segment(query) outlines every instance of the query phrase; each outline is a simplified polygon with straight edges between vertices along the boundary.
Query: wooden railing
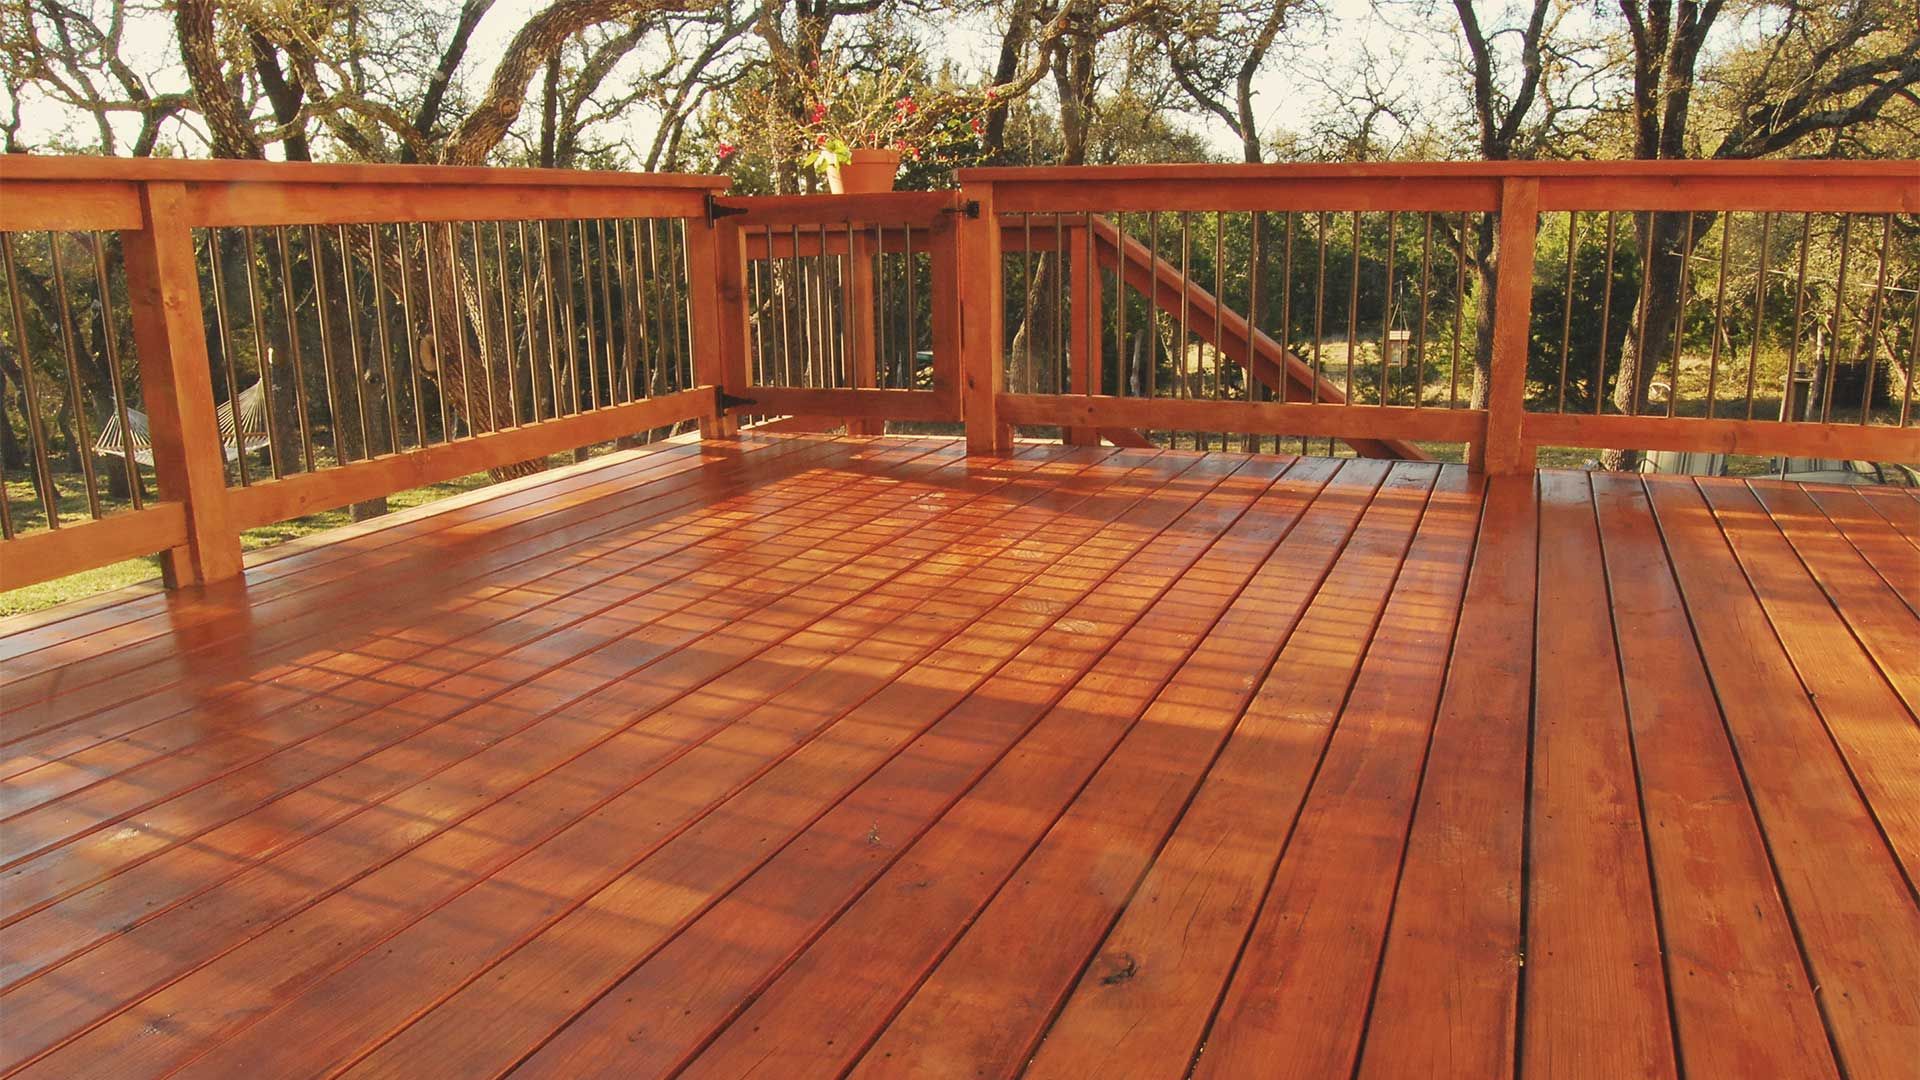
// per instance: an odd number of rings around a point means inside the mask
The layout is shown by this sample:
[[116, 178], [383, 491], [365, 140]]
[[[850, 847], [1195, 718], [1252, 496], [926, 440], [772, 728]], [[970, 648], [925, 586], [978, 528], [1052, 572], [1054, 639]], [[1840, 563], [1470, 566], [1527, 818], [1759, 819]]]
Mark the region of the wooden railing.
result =
[[963, 426], [971, 452], [1003, 452], [1015, 435], [1260, 452], [1335, 439], [1368, 456], [1414, 458], [1458, 451], [1489, 472], [1528, 470], [1542, 446], [1920, 461], [1912, 402], [1920, 315], [1920, 164], [1830, 162], [1121, 167], [963, 170], [958, 191], [835, 197], [726, 198], [724, 177], [27, 157], [0, 159], [7, 435], [0, 478], [31, 494], [0, 500], [0, 589], [158, 551], [173, 585], [235, 577], [243, 529], [486, 469], [509, 476], [554, 453], [694, 422], [710, 438], [750, 423], [880, 434], [889, 422]]
[[[1334, 437], [1371, 456], [1413, 456], [1421, 443], [1466, 443], [1473, 463], [1499, 473], [1531, 468], [1540, 446], [1916, 461], [1920, 455], [1912, 408], [1920, 253], [1911, 216], [1920, 210], [1920, 164], [1912, 162], [1627, 162], [977, 169], [961, 171], [962, 197], [986, 209], [971, 235], [966, 312], [992, 324], [967, 340], [969, 442], [980, 451], [1004, 447], [1016, 428], [1060, 429], [1070, 438], [1132, 429], [1178, 445], [1257, 448], [1265, 437]], [[1574, 315], [1600, 306], [1598, 332], [1578, 341]], [[1809, 271], [1805, 254], [1825, 240], [1831, 272]], [[1592, 369], [1582, 393], [1569, 394], [1576, 354]], [[1794, 244], [1793, 264], [1768, 266], [1768, 249]], [[1748, 303], [1728, 291], [1736, 272], [1746, 275]], [[1497, 286], [1479, 297], [1478, 268]], [[1682, 300], [1711, 275], [1716, 287]]]
[[[0, 588], [11, 588], [135, 556], [160, 552], [168, 584], [222, 581], [241, 570], [241, 530], [488, 469], [507, 476], [548, 455], [691, 420], [718, 432], [719, 266], [708, 206], [725, 178], [497, 170], [13, 157], [0, 159], [0, 231], [7, 282], [6, 360], [11, 458], [27, 461], [32, 498], [0, 500]], [[21, 479], [0, 460], [0, 482]]]

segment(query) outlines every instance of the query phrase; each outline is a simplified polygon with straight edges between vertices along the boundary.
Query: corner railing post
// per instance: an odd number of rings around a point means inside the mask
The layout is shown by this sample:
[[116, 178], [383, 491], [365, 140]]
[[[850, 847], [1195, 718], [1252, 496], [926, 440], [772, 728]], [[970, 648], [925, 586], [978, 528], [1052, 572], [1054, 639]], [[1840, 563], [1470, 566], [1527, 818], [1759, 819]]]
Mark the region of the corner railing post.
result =
[[1485, 442], [1473, 448], [1472, 464], [1493, 475], [1529, 472], [1534, 466], [1534, 450], [1523, 439], [1528, 354], [1539, 197], [1539, 179], [1528, 177], [1506, 177], [1502, 182], [1498, 228], [1494, 320]]
[[232, 525], [227, 498], [224, 447], [217, 420], [199, 282], [183, 183], [150, 182], [140, 185], [143, 229], [123, 233], [124, 264], [159, 497], [184, 505], [187, 545], [162, 554], [163, 578], [169, 587], [214, 583], [241, 575], [243, 566], [239, 533]]
[[[731, 373], [744, 359], [744, 345], [738, 334], [731, 331], [724, 297], [726, 275], [739, 273], [731, 269], [729, 255], [739, 251], [738, 228], [708, 216], [705, 220], [693, 219], [687, 221], [687, 269], [689, 288], [688, 314], [693, 345], [694, 378], [697, 385], [713, 387], [719, 393], [730, 392]], [[714, 413], [699, 420], [702, 439], [730, 437], [738, 433], [738, 420], [719, 408], [717, 398]], [[723, 234], [732, 236], [732, 247], [723, 252], [721, 241]]]
[[[875, 300], [874, 246], [872, 238], [866, 230], [851, 226], [848, 231], [848, 245], [846, 286], [848, 363], [850, 384], [857, 389], [878, 387], [877, 330], [874, 304]], [[846, 420], [848, 435], [876, 435], [884, 433], [884, 420], [871, 417], [850, 417]]]
[[957, 245], [963, 403], [968, 454], [977, 455], [1001, 453], [1011, 449], [1011, 429], [997, 419], [997, 396], [1004, 387], [1003, 339], [1004, 329], [1001, 237], [992, 184], [971, 184], [962, 189], [963, 214], [958, 225]]
[[[1102, 311], [1102, 295], [1093, 229], [1089, 226], [1069, 226], [1064, 234], [1065, 248], [1056, 254], [1056, 259], [1071, 258], [1071, 293], [1070, 297], [1072, 324], [1069, 336], [1069, 349], [1072, 360], [1070, 390], [1081, 395], [1099, 394]], [[1076, 426], [1067, 428], [1065, 441], [1070, 445], [1097, 446], [1100, 440], [1097, 428]], [[1124, 270], [1118, 273], [1120, 296], [1124, 303]]]

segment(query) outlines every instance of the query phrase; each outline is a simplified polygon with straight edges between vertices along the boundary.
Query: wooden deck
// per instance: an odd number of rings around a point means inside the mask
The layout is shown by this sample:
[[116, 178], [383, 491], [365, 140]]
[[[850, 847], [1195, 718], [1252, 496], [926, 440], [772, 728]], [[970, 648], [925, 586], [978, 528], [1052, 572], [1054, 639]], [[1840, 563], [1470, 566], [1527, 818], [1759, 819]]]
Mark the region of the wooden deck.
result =
[[746, 1076], [1323, 1077], [1494, 1076], [1915, 1077], [1920, 1069], [1920, 500], [1905, 492], [1559, 473], [1481, 484], [1457, 466], [1022, 446], [1011, 460], [967, 462], [950, 442], [760, 437], [622, 456], [287, 550], [252, 565], [246, 587], [135, 596], [1, 625], [0, 1064], [25, 1076]]

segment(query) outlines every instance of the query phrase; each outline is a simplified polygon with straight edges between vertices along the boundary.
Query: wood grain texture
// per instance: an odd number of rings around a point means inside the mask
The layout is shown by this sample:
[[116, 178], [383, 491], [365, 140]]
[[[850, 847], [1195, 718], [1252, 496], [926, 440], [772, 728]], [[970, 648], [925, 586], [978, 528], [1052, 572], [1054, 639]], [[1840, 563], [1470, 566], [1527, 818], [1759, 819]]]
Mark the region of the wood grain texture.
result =
[[1906, 492], [1578, 473], [1482, 478], [1458, 466], [1021, 444], [986, 459], [949, 440], [752, 435], [678, 445], [528, 482], [255, 563], [246, 587], [137, 595], [36, 621], [0, 639], [4, 882], [0, 895], [0, 1067], [25, 1075], [676, 1076], [1507, 1076], [1511, 1074], [1909, 1077], [1920, 1009], [1920, 913], [1908, 869], [1915, 723], [1894, 686], [1910, 609], [1891, 578], [1911, 555]]

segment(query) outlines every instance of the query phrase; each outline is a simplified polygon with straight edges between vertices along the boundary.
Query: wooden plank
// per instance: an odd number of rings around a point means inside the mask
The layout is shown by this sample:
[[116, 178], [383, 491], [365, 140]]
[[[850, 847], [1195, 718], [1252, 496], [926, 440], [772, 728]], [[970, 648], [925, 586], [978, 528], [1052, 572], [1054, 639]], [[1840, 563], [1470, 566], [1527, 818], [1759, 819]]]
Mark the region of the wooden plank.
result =
[[1393, 508], [1423, 503], [1432, 470], [1402, 465], [1374, 492], [1388, 466], [1355, 462], [1343, 469], [1267, 564], [1286, 566], [1286, 581], [1276, 582], [1264, 572], [1248, 588], [1265, 601], [1247, 634], [1222, 622], [1208, 639], [1236, 652], [1228, 659], [1205, 647], [1190, 660], [1052, 828], [881, 1032], [851, 1075], [977, 1076], [1010, 1074], [1026, 1061], [1042, 1031], [1183, 809], [1207, 766], [1253, 699], [1256, 688], [1302, 619], [1321, 584], [1372, 504]]
[[969, 190], [969, 214], [957, 224], [955, 246], [958, 301], [959, 368], [968, 452], [975, 455], [1006, 453], [1011, 443], [1011, 422], [997, 416], [998, 399], [1005, 389], [1003, 270], [1001, 237], [993, 188], [987, 184]]
[[1746, 175], [1712, 177], [1678, 176], [1542, 177], [1541, 210], [1687, 211], [1700, 210], [1759, 212], [1887, 213], [1910, 214], [1920, 210], [1920, 163], [1887, 163], [1907, 166], [1906, 174], [1856, 173], [1833, 176], [1810, 171], [1757, 169]]
[[[275, 619], [265, 632], [249, 621], [259, 613], [278, 614], [273, 606], [305, 593], [312, 602], [358, 586], [374, 585], [376, 600], [362, 599], [354, 610], [368, 614], [415, 598], [407, 589], [420, 590], [419, 575], [395, 576], [407, 562], [457, 547], [483, 571], [505, 567], [474, 558], [483, 549], [526, 541], [534, 519], [542, 519], [541, 538], [557, 542], [548, 551], [594, 535], [592, 521], [607, 527], [624, 520], [617, 514], [650, 500], [650, 511], [675, 504], [658, 500], [738, 469], [741, 453], [771, 450], [768, 460], [784, 459], [801, 444], [750, 443], [738, 452], [719, 452], [720, 462], [674, 456], [600, 476], [581, 473], [539, 493], [508, 492], [469, 513], [341, 540], [330, 549], [311, 551], [258, 568], [241, 598], [229, 593], [164, 594], [146, 616], [107, 628], [94, 637], [67, 641], [28, 655], [6, 668], [20, 668], [20, 677], [4, 684], [15, 710], [6, 717], [7, 742], [166, 685], [126, 676], [156, 663], [177, 665], [185, 658], [245, 631], [256, 645], [290, 631], [301, 618]], [[804, 451], [792, 464], [826, 448]], [[40, 705], [58, 699], [43, 716]], [[76, 693], [94, 698], [90, 704], [75, 698]]]
[[[1525, 973], [1520, 1073], [1598, 1075], [1620, 1070], [1642, 1077], [1677, 1076], [1677, 1071], [1634, 756], [1611, 621], [1598, 531], [1587, 474], [1555, 470], [1541, 473], [1531, 786], [1529, 814]], [[1668, 648], [1687, 648], [1684, 638]]]
[[1501, 210], [1496, 220], [1497, 267], [1514, 271], [1496, 275], [1486, 431], [1485, 441], [1472, 444], [1470, 458], [1474, 466], [1496, 476], [1531, 471], [1535, 460], [1533, 448], [1524, 442], [1523, 424], [1526, 408], [1526, 382], [1540, 188], [1533, 179], [1510, 179], [1502, 182]]
[[[1045, 1036], [1029, 1074], [1155, 1077], [1185, 1073], [1199, 1053], [1197, 1075], [1232, 1074], [1256, 1054], [1260, 1075], [1324, 1075], [1311, 1039], [1287, 1040], [1264, 1018], [1276, 1014], [1260, 996], [1280, 989], [1269, 922], [1287, 902], [1282, 889], [1300, 837], [1294, 827], [1314, 828], [1298, 815], [1310, 784], [1318, 794], [1321, 777], [1341, 769], [1338, 756], [1365, 721], [1350, 729], [1343, 709], [1367, 654], [1413, 647], [1382, 618], [1398, 586], [1417, 592], [1401, 575], [1431, 571], [1436, 582], [1447, 574], [1439, 565], [1415, 563], [1408, 553], [1418, 526], [1428, 538], [1452, 525], [1461, 564], [1469, 552], [1478, 499], [1462, 496], [1466, 470], [1455, 470], [1437, 508], [1383, 487], [1172, 833]], [[1426, 658], [1437, 698], [1449, 633], [1426, 642], [1435, 652]], [[1418, 774], [1417, 744], [1405, 770], [1408, 799]], [[1311, 1012], [1317, 1030], [1328, 1032], [1326, 1010]], [[1419, 549], [1424, 559], [1441, 553], [1429, 541]], [[1350, 1015], [1357, 1035], [1365, 999]], [[1286, 1041], [1286, 1054], [1266, 1053], [1275, 1040]], [[1391, 870], [1378, 881], [1389, 899]], [[1375, 753], [1373, 761], [1391, 768], [1387, 754]]]
[[1836, 1076], [1837, 1070], [1801, 954], [1737, 762], [1640, 479], [1613, 473], [1595, 473], [1592, 477], [1604, 562], [1588, 573], [1605, 573], [1636, 760], [1667, 964], [1666, 971], [1681, 1067], [1689, 1076]]
[[[754, 789], [702, 821], [578, 914], [524, 949], [405, 1035], [407, 1046], [383, 1049], [374, 1075], [400, 1068], [427, 1047], [457, 1043], [443, 1075], [492, 1071], [514, 1062], [526, 1076], [667, 1073], [702, 1046], [708, 1027], [724, 1019], [759, 975], [755, 967], [783, 960], [793, 948], [781, 939], [829, 917], [861, 883], [884, 870], [886, 853], [907, 843], [959, 792], [953, 787], [988, 766], [1040, 712], [1007, 704], [983, 711], [1008, 662], [1048, 634], [1086, 638], [1086, 631], [1050, 629], [1086, 613], [1086, 600], [1186, 508], [1242, 463], [1197, 463], [1190, 459], [1166, 468], [1152, 461], [1095, 501], [1122, 504], [1124, 515], [1090, 504], [1076, 513], [1116, 522], [1063, 537], [1061, 560], [1014, 595], [1051, 598], [1042, 610], [997, 610], [929, 660], [922, 675], [902, 677], [793, 759], [795, 775], [756, 798]], [[815, 785], [856, 755], [853, 746], [902, 751], [842, 797], [821, 799]], [[469, 1036], [471, 1016], [513, 1015], [513, 1036]], [[887, 715], [897, 731], [854, 735]], [[1081, 642], [1091, 663], [1101, 639]], [[606, 945], [613, 927], [621, 927], [619, 947]], [[778, 834], [765, 843], [748, 840], [770, 830]], [[806, 829], [789, 840], [780, 831]]]
[[1857, 495], [1864, 499], [1893, 526], [1898, 533], [1920, 548], [1920, 498], [1908, 491], [1875, 487], [1861, 487], [1856, 490]]
[[717, 200], [719, 206], [729, 213], [729, 219], [742, 227], [847, 225], [934, 226], [959, 205], [958, 191], [908, 192], [904, 191], [848, 195], [729, 196]]
[[746, 391], [753, 404], [729, 410], [738, 414], [822, 415], [900, 420], [957, 421], [950, 404], [937, 394], [922, 390], [855, 388], [813, 388], [753, 386]]
[[[574, 580], [560, 588], [524, 589], [494, 597], [463, 620], [406, 635], [405, 643], [381, 650], [364, 645], [333, 656], [318, 652], [304, 665], [274, 679], [271, 691], [242, 693], [225, 706], [194, 710], [140, 729], [137, 738], [108, 743], [9, 779], [0, 791], [13, 818], [6, 841], [8, 860], [33, 859], [11, 868], [5, 906], [8, 919], [31, 911], [169, 846], [194, 840], [200, 833], [375, 753], [468, 701], [486, 699], [513, 686], [473, 672], [513, 667], [512, 652], [566, 630], [538, 649], [585, 639], [584, 653], [600, 641], [571, 623], [629, 598], [663, 568], [645, 564], [678, 555], [713, 532], [685, 524], [659, 531], [653, 548], [626, 546], [610, 561], [567, 568]], [[435, 649], [451, 649], [453, 659], [431, 662]], [[98, 831], [116, 820], [129, 822], [111, 834]]]
[[1312, 404], [1301, 402], [1222, 401], [1075, 395], [1031, 395], [1003, 393], [997, 396], [1001, 417], [1016, 425], [1092, 426], [1136, 429], [1230, 431], [1237, 433], [1324, 436], [1348, 439], [1412, 439], [1461, 442], [1483, 439], [1487, 414], [1476, 410], [1365, 405]]
[[1775, 865], [1788, 910], [1794, 920], [1841, 1068], [1847, 1075], [1892, 1077], [1911, 1072], [1913, 1046], [1920, 1044], [1920, 908], [1794, 671], [1699, 488], [1686, 480], [1655, 477], [1646, 482], [1669, 554]]
[[[1092, 176], [1067, 183], [1027, 180], [995, 180], [1001, 213], [1232, 212], [1273, 211], [1429, 211], [1492, 210], [1498, 207], [1499, 180], [1481, 177], [1440, 177], [1411, 182], [1405, 177], [1324, 178], [1299, 176], [1211, 175], [1202, 167], [1181, 166], [1181, 174], [1161, 174], [1146, 178], [1109, 179]], [[971, 197], [978, 181], [964, 180], [963, 193]]]
[[[758, 696], [744, 677], [681, 700], [674, 712], [718, 710], [720, 729], [710, 738], [629, 788], [581, 824], [459, 894], [408, 927], [383, 904], [374, 914], [400, 936], [386, 940], [377, 957], [300, 992], [386, 935], [344, 953], [333, 944], [323, 967], [261, 960], [289, 949], [277, 933], [245, 963], [222, 961], [188, 981], [225, 986], [224, 1013], [216, 1030], [194, 1024], [136, 1055], [145, 1062], [167, 1061], [219, 1042], [217, 1055], [196, 1059], [180, 1075], [222, 1075], [224, 1056], [251, 1042], [238, 1033], [289, 1002], [318, 999], [328, 1010], [371, 989], [388, 1007], [406, 1001], [417, 986], [459, 973], [446, 965], [414, 963], [419, 950], [442, 958], [447, 942], [476, 933], [510, 947], [620, 876], [623, 871], [803, 747], [813, 738], [1009, 597], [1044, 568], [1044, 561], [1023, 557], [1020, 547], [1030, 536], [1060, 523], [1125, 469], [1099, 466], [1108, 453], [1096, 451], [1072, 461], [1059, 458], [1007, 483], [1007, 492], [950, 512], [939, 523], [894, 536], [884, 558], [868, 554], [853, 570], [871, 574], [892, 563], [873, 587], [767, 657], [761, 667], [780, 687]], [[125, 1068], [128, 1051], [103, 1034], [176, 1006], [188, 983], [180, 983], [84, 1038], [85, 1047], [47, 1060], [85, 1063], [95, 1052], [109, 1052]], [[365, 971], [391, 964], [413, 973], [405, 983], [386, 973], [367, 985]], [[479, 960], [491, 953], [455, 945], [452, 954]], [[322, 936], [339, 936], [337, 908]], [[1002, 480], [974, 484], [975, 492]]]
[[1339, 463], [1307, 459], [1294, 465], [1116, 642], [1104, 646], [1101, 660], [1039, 722], [1029, 734], [900, 858], [727, 1027], [689, 1069], [688, 1077], [838, 1076], [852, 1063], [911, 986], [929, 969], [1128, 732], [1223, 617], [1230, 617], [1229, 630], [1241, 631], [1257, 598], [1244, 593], [1248, 583], [1298, 523]]
[[151, 181], [180, 182], [247, 182], [269, 184], [382, 184], [592, 187], [623, 189], [724, 189], [731, 181], [724, 175], [653, 173], [624, 170], [535, 169], [474, 166], [291, 163], [233, 159], [129, 158], [88, 155], [32, 155], [6, 155], [0, 162], [0, 180]]
[[227, 493], [233, 516], [240, 528], [251, 528], [346, 505], [520, 461], [528, 460], [690, 419], [706, 420], [714, 414], [714, 389], [706, 386], [496, 432], [486, 432], [444, 443], [275, 480], [262, 480]]
[[[1795, 551], [1816, 584], [1912, 717], [1920, 718], [1920, 617], [1902, 600], [1806, 490], [1790, 483], [1759, 481], [1747, 486]], [[1908, 587], [1920, 591], [1920, 560], [1918, 556], [1912, 564], [1916, 572]], [[1920, 788], [1908, 793], [1920, 798]]]
[[179, 184], [151, 184], [142, 189], [143, 228], [123, 233], [124, 268], [160, 499], [181, 504], [185, 515], [187, 543], [162, 555], [162, 573], [169, 587], [222, 582], [242, 572], [238, 531], [227, 502], [224, 453], [216, 419], [193, 240], [185, 218], [185, 195]]
[[[1092, 230], [1081, 227], [1068, 230], [1064, 236], [1071, 259], [1069, 355], [1072, 362], [1070, 392], [1081, 395], [1101, 394], [1103, 303], [1098, 261]], [[1069, 426], [1065, 433], [1065, 441], [1074, 445], [1095, 445], [1101, 436], [1097, 429], [1081, 426]], [[1003, 246], [1007, 237], [1003, 229]]]
[[[1913, 613], [1920, 616], [1920, 547], [1903, 535], [1896, 522], [1890, 521], [1875, 509], [1872, 498], [1856, 490], [1811, 485], [1803, 488], [1806, 493]], [[1905, 511], [1912, 525], [1920, 528], [1920, 504], [1887, 500], [1887, 506], [1896, 512]]]
[[956, 170], [956, 179], [963, 185], [979, 182], [1083, 184], [1091, 180], [1116, 181], [1199, 181], [1255, 179], [1414, 180], [1467, 177], [1496, 179], [1507, 177], [1614, 179], [1677, 178], [1703, 180], [1805, 176], [1837, 181], [1858, 177], [1920, 181], [1920, 162], [1909, 160], [1619, 160], [1597, 161], [1541, 160], [1248, 164], [1173, 163], [1066, 167], [1054, 166], [975, 167]]
[[1761, 456], [1774, 455], [1836, 459], [1867, 459], [1883, 461], [1920, 462], [1920, 429], [1850, 424], [1639, 416], [1527, 413], [1522, 421], [1521, 438], [1533, 446], [1568, 446], [1689, 451]]
[[1535, 486], [1531, 477], [1489, 478], [1482, 520], [1452, 656], [1407, 846], [1357, 1072], [1361, 1077], [1396, 1078], [1414, 1075], [1500, 1077], [1513, 1075], [1518, 1023], [1523, 848], [1536, 577], [1537, 517]]
[[0, 232], [51, 231], [109, 231], [142, 229], [144, 221], [137, 185], [122, 181], [76, 181], [68, 180], [18, 181], [0, 173]]
[[[1798, 679], [1805, 688], [1801, 695], [1821, 716], [1910, 884], [1920, 880], [1920, 772], [1907, 765], [1920, 760], [1920, 728], [1868, 651], [1861, 644], [1781, 530], [1791, 505], [1782, 489], [1771, 493], [1778, 512], [1755, 496], [1765, 485], [1750, 487], [1740, 481], [1702, 480], [1699, 486]], [[1879, 628], [1885, 635], [1905, 638], [1905, 648], [1888, 642], [1909, 662], [1920, 634]], [[1848, 603], [1862, 599], [1848, 594]]]
[[[753, 335], [749, 308], [753, 299], [748, 277], [747, 252], [744, 233], [736, 223], [722, 219], [715, 224], [715, 253], [720, 319], [718, 345], [721, 353], [715, 383], [725, 395], [745, 397], [752, 380], [752, 349]], [[736, 435], [739, 427], [737, 416], [728, 416]]]
[[187, 542], [186, 509], [178, 502], [157, 502], [138, 510], [130, 510], [100, 519], [77, 522], [55, 529], [17, 535], [14, 539], [0, 543], [0, 591], [16, 589], [74, 573], [181, 546]]
[[[591, 872], [611, 877], [620, 867], [605, 865], [609, 850], [642, 842], [624, 813], [656, 792], [695, 799], [695, 783], [726, 786], [727, 739], [689, 762], [686, 755], [726, 732], [734, 719], [805, 684], [845, 682], [821, 671], [861, 638], [845, 634], [849, 620], [870, 617], [867, 594], [911, 570], [929, 565], [934, 578], [960, 573], [992, 548], [971, 548], [964, 538], [1043, 493], [1034, 483], [1012, 498], [994, 495], [1034, 468], [1034, 462], [1010, 462], [996, 471], [969, 470], [963, 485], [877, 482], [878, 515], [845, 540], [824, 545], [832, 561], [800, 575], [801, 587], [787, 602], [751, 604], [749, 617], [726, 620], [707, 648], [679, 651], [681, 672], [651, 671], [645, 680], [627, 680], [619, 655], [606, 657], [616, 682], [568, 712], [589, 719], [613, 715], [622, 728], [654, 713], [647, 725], [543, 778], [539, 783], [439, 834], [369, 876], [352, 875], [318, 904], [239, 924], [226, 919], [204, 923], [200, 934], [156, 939], [201, 952], [188, 978], [166, 984], [157, 1000], [134, 983], [107, 1000], [62, 998], [63, 983], [42, 981], [44, 992], [60, 998], [42, 1012], [59, 1043], [106, 1008], [111, 1017], [34, 1066], [55, 1074], [72, 1074], [62, 1062], [101, 1052], [129, 1065], [115, 1027], [146, 1025], [138, 1010], [195, 1000], [199, 987], [218, 981], [226, 1007], [250, 1001], [247, 1017], [257, 1018], [310, 982], [531, 851], [540, 859], [590, 857]], [[948, 505], [954, 538], [943, 531], [925, 543], [966, 549], [955, 561], [876, 554], [902, 545], [898, 521], [885, 518], [916, 497]], [[150, 1066], [164, 1060], [180, 1064], [244, 1018], [230, 1011], [171, 1028], [163, 1044], [142, 1046]], [[16, 1056], [34, 1052], [26, 1032], [47, 1047], [45, 1032], [15, 1026], [5, 1050]], [[256, 888], [296, 881], [282, 871], [261, 875]], [[866, 663], [855, 652], [836, 666], [859, 668]], [[250, 891], [227, 889], [222, 894], [245, 903]], [[721, 672], [731, 672], [723, 687], [711, 683]], [[940, 468], [956, 472], [963, 467], [949, 459]], [[263, 935], [291, 916], [291, 926]], [[247, 942], [234, 948], [236, 927]], [[196, 966], [218, 956], [215, 967]], [[76, 1001], [91, 1003], [75, 1015]]]
[[[42, 974], [61, 959], [104, 940], [126, 960], [101, 969], [128, 981], [160, 954], [182, 962], [180, 948], [141, 952], [139, 942], [186, 932], [198, 913], [173, 909], [249, 868], [276, 859], [267, 872], [288, 877], [312, 898], [331, 881], [339, 885], [425, 838], [418, 824], [457, 821], [459, 776], [477, 779], [479, 792], [502, 793], [538, 776], [540, 762], [591, 733], [609, 737], [619, 728], [581, 722], [605, 704], [586, 698], [647, 667], [649, 688], [687, 685], [678, 676], [711, 662], [672, 657], [755, 607], [781, 605], [811, 577], [811, 551], [837, 544], [839, 535], [824, 527], [871, 494], [857, 484], [772, 491], [765, 487], [715, 504], [711, 520], [687, 532], [699, 546], [672, 551], [648, 573], [636, 567], [574, 601], [554, 597], [556, 610], [581, 619], [466, 671], [468, 682], [499, 678], [499, 691], [473, 704], [466, 696], [422, 691], [396, 704], [429, 725], [334, 773], [163, 851], [60, 903], [0, 928], [0, 982], [9, 986]], [[342, 835], [328, 829], [389, 799], [386, 809], [348, 825], [353, 859], [338, 859]], [[311, 862], [310, 851], [281, 854], [311, 835], [337, 857], [323, 868]], [[895, 458], [904, 465], [923, 448], [900, 448]], [[416, 794], [432, 799], [431, 811], [410, 801]], [[291, 908], [293, 896], [281, 888], [277, 898]], [[744, 525], [731, 519], [744, 511], [753, 515]], [[85, 981], [69, 969], [65, 985]], [[874, 514], [892, 501], [858, 509]]]
[[385, 222], [584, 220], [611, 218], [699, 219], [705, 215], [707, 189], [636, 187], [451, 183], [430, 185], [404, 180], [400, 182], [314, 183], [192, 181], [186, 184], [182, 209], [192, 226], [295, 225], [327, 225]]

